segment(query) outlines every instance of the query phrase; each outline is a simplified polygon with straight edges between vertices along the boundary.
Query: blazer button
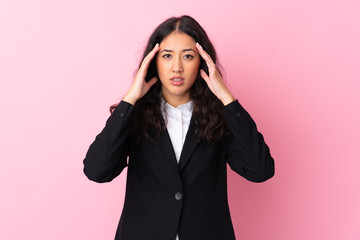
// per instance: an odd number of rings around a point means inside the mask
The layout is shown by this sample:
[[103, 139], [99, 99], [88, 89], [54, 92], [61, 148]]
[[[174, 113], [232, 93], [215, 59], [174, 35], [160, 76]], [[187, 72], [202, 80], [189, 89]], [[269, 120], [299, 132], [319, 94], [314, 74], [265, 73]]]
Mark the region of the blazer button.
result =
[[175, 195], [175, 198], [176, 200], [180, 200], [182, 198], [182, 194], [179, 192], [178, 191]]
[[241, 117], [241, 113], [240, 112], [236, 112], [236, 117], [239, 117], [237, 118]]
[[122, 112], [121, 111], [120, 117], [124, 117], [126, 115]]

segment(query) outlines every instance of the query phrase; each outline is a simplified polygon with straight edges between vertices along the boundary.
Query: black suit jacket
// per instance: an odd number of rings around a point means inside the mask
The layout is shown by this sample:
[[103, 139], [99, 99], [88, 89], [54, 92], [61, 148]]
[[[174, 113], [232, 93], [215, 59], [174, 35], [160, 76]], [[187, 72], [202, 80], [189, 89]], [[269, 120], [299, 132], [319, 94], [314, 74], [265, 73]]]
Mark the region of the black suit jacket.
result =
[[127, 137], [134, 113], [134, 106], [122, 101], [107, 121], [105, 127], [90, 146], [84, 161], [84, 173], [91, 180], [98, 182], [106, 182], [110, 181], [120, 174], [124, 168], [128, 166], [125, 201], [115, 239], [128, 240], [175, 240], [177, 232], [180, 240], [233, 240], [235, 237], [228, 206], [226, 163], [236, 172], [247, 179], [254, 182], [262, 182], [274, 176], [274, 162], [268, 147], [264, 141], [262, 134], [258, 132], [255, 124], [250, 116], [237, 100], [223, 107], [224, 114], [232, 133], [216, 143], [200, 143], [196, 140], [194, 121], [191, 121], [178, 165], [167, 131], [162, 134], [158, 143], [149, 142], [145, 137], [139, 142], [134, 142]]

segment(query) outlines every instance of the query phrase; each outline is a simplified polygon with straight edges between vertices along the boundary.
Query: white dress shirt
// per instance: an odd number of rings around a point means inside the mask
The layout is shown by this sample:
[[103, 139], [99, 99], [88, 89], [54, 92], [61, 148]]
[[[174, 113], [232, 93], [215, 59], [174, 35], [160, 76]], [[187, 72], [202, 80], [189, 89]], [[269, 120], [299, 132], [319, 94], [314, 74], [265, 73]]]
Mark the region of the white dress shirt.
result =
[[[192, 100], [188, 102], [177, 107], [176, 108], [167, 103], [162, 98], [161, 107], [162, 113], [165, 121], [166, 127], [170, 137], [171, 141], [175, 154], [177, 162], [179, 163], [180, 158], [183, 146], [189, 126], [192, 115], [193, 107], [193, 102]], [[177, 234], [176, 236], [176, 240], [180, 240]]]

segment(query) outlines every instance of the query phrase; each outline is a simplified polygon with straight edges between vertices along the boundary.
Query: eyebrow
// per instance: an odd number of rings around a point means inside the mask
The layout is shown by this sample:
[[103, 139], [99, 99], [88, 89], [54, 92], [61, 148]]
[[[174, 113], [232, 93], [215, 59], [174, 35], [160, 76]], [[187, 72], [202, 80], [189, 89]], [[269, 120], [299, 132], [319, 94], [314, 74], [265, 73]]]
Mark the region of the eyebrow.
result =
[[[166, 52], [175, 52], [172, 50], [168, 49], [164, 49], [159, 53]], [[191, 51], [195, 52], [193, 49], [189, 48], [190, 49], [186, 49], [182, 50], [182, 52]]]

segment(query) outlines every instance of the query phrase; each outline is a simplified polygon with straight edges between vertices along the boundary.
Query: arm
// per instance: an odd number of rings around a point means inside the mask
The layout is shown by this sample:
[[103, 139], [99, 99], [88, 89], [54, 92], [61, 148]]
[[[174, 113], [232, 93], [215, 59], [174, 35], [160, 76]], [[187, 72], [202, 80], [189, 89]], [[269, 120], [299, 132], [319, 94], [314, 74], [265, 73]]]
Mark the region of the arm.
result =
[[134, 106], [126, 102], [122, 101], [121, 102], [108, 119], [104, 128], [96, 137], [94, 141], [90, 146], [83, 162], [85, 175], [91, 180], [98, 182], [108, 182], [118, 176], [127, 165], [128, 147], [128, 143], [127, 139], [131, 121], [134, 111]]
[[89, 179], [98, 182], [109, 182], [121, 173], [121, 172], [127, 165], [127, 158], [129, 154], [128, 140], [128, 134], [132, 117], [134, 113], [134, 106], [137, 100], [143, 97], [150, 88], [157, 82], [157, 78], [153, 77], [150, 81], [146, 82], [145, 79], [149, 65], [159, 49], [159, 44], [156, 44], [154, 47], [143, 60], [130, 88], [127, 93], [107, 121], [105, 127], [100, 134], [98, 134], [94, 142], [91, 144], [84, 160], [84, 173]]
[[231, 168], [236, 172], [247, 179], [254, 182], [261, 182], [271, 178], [274, 174], [274, 161], [270, 154], [269, 148], [264, 141], [262, 134], [257, 131], [256, 125], [252, 118], [233, 96], [229, 89], [227, 87], [209, 54], [197, 43], [196, 46], [199, 53], [205, 61], [209, 70], [209, 75], [204, 70], [200, 70], [200, 74], [207, 84], [209, 88], [220, 101], [224, 104], [223, 111], [224, 114], [231, 131], [230, 135], [226, 137], [227, 147], [227, 161]]
[[274, 175], [274, 161], [270, 154], [270, 151], [264, 140], [262, 134], [257, 131], [256, 125], [252, 118], [240, 104], [237, 100], [223, 107], [223, 111], [231, 132], [230, 136], [226, 136], [227, 150], [227, 161], [231, 169], [250, 181], [257, 182], [262, 182], [267, 180]]

